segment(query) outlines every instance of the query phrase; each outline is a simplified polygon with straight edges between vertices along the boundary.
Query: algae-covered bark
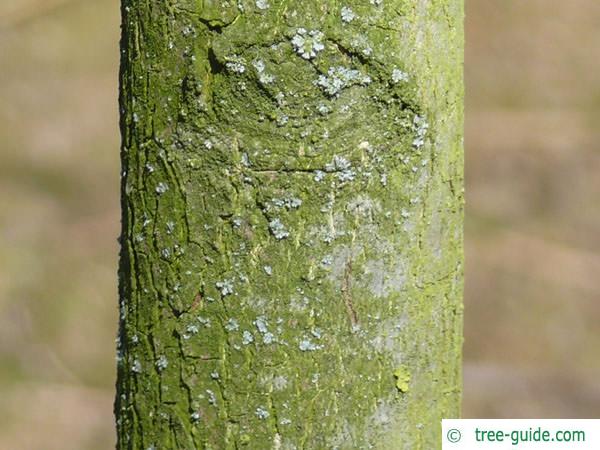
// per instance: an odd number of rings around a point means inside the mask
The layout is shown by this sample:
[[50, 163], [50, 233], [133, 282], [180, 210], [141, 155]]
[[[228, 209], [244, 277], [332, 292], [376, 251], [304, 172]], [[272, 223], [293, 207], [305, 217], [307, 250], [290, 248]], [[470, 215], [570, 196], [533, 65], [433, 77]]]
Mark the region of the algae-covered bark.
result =
[[440, 446], [440, 419], [458, 416], [460, 389], [462, 254], [462, 0], [285, 1], [281, 0], [123, 0], [121, 95], [123, 232], [120, 272], [121, 319], [116, 410], [119, 449], [432, 449]]

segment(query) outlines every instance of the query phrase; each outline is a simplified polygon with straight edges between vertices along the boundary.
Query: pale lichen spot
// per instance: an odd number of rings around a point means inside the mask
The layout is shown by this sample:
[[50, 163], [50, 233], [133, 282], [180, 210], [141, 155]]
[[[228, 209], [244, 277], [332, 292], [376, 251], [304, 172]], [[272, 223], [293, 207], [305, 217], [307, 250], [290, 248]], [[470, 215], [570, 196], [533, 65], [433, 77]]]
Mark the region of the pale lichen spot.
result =
[[348, 202], [347, 209], [348, 211], [357, 216], [360, 216], [366, 218], [371, 218], [380, 213], [381, 211], [381, 204], [379, 200], [375, 199], [375, 200], [368, 196], [364, 195], [360, 195]]
[[156, 186], [155, 191], [157, 194], [161, 195], [165, 193], [169, 190], [169, 186], [165, 183], [163, 182], [161, 182]]
[[135, 359], [131, 367], [132, 372], [137, 373], [141, 373], [142, 371], [142, 367], [140, 361], [137, 359]]
[[341, 66], [335, 66], [328, 69], [327, 75], [320, 75], [314, 83], [317, 86], [321, 88], [330, 96], [338, 96], [341, 91], [346, 88], [353, 85], [360, 85], [365, 86], [371, 83], [371, 78], [367, 75], [362, 74], [358, 69], [351, 69]]
[[394, 68], [392, 72], [392, 79], [393, 83], [405, 82], [409, 82], [409, 77], [407, 73], [397, 68]]
[[256, 327], [260, 333], [264, 333], [263, 334], [268, 332], [268, 325], [265, 317], [264, 316], [260, 316], [253, 322]]
[[356, 15], [350, 7], [344, 6], [341, 10], [341, 17], [343, 22], [348, 23], [352, 22], [356, 17]]
[[215, 284], [218, 289], [223, 297], [230, 295], [234, 292], [233, 280], [229, 279], [225, 279], [225, 280], [217, 282]]
[[280, 375], [273, 378], [273, 388], [278, 391], [280, 391], [286, 388], [288, 384], [288, 381], [286, 377]]
[[279, 218], [275, 218], [269, 222], [269, 226], [270, 230], [273, 235], [277, 240], [281, 240], [289, 237], [289, 233]]
[[189, 340], [191, 336], [197, 334], [199, 331], [199, 327], [195, 324], [189, 324], [186, 328], [186, 334], [183, 335], [183, 338], [187, 340], [188, 338]]
[[246, 330], [246, 331], [243, 332], [242, 340], [242, 344], [247, 345], [251, 344], [250, 343], [254, 342], [254, 337], [251, 332], [250, 332]]
[[321, 31], [315, 30], [308, 31], [303, 28], [299, 28], [291, 39], [291, 43], [295, 51], [303, 58], [308, 60], [316, 57], [318, 52], [322, 51], [325, 48], [322, 42], [324, 36]]
[[160, 372], [167, 368], [168, 366], [168, 361], [165, 355], [160, 355], [155, 364], [159, 372]]
[[246, 71], [245, 65], [238, 61], [231, 61], [226, 63], [226, 68], [230, 71], [238, 74], [242, 74]]
[[230, 318], [225, 325], [225, 329], [230, 332], [235, 331], [239, 329], [239, 325], [237, 321], [233, 318]]
[[215, 393], [212, 390], [208, 389], [205, 391], [208, 397], [208, 400], [209, 404], [214, 405], [216, 405], [217, 401]]
[[272, 84], [275, 80], [275, 76], [265, 72], [265, 65], [264, 61], [260, 59], [255, 59], [252, 63], [259, 77], [259, 81], [263, 84]]
[[296, 197], [290, 196], [282, 198], [274, 198], [271, 200], [271, 204], [265, 209], [269, 210], [271, 206], [278, 208], [284, 208], [290, 210], [299, 208], [303, 203], [301, 199]]
[[255, 411], [255, 415], [260, 419], [263, 420], [267, 419], [270, 415], [270, 413], [265, 409], [261, 407], [257, 407]]
[[313, 343], [311, 339], [307, 338], [306, 338], [299, 342], [299, 349], [303, 352], [310, 352], [319, 350], [323, 348], [323, 345]]
[[425, 118], [419, 115], [415, 115], [413, 121], [413, 128], [416, 135], [413, 141], [413, 147], [418, 150], [424, 145], [425, 141], [425, 137], [428, 131], [429, 125]]
[[270, 6], [270, 5], [267, 0], [256, 0], [255, 5], [256, 3], [257, 8], [258, 8], [261, 10], [265, 10], [269, 8]]
[[198, 316], [197, 319], [205, 328], [211, 328], [211, 323], [210, 318], [206, 318], [201, 316]]
[[275, 334], [274, 336], [273, 333], [269, 332], [265, 332], [263, 336], [263, 343], [268, 345], [273, 343], [276, 342]]

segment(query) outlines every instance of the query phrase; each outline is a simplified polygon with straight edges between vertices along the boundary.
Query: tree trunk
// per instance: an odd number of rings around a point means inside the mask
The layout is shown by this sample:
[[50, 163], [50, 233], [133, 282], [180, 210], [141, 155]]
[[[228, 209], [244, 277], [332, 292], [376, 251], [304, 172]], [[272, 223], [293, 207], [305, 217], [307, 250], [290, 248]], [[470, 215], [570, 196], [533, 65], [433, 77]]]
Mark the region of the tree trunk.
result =
[[462, 0], [312, 0], [293, 2], [282, 0], [190, 0], [142, 1], [124, 0], [120, 97], [122, 142], [122, 249], [120, 263], [120, 324], [116, 410], [119, 449], [431, 449], [440, 447], [441, 418], [458, 417], [461, 381], [460, 356], [462, 337], [462, 73], [463, 17]]

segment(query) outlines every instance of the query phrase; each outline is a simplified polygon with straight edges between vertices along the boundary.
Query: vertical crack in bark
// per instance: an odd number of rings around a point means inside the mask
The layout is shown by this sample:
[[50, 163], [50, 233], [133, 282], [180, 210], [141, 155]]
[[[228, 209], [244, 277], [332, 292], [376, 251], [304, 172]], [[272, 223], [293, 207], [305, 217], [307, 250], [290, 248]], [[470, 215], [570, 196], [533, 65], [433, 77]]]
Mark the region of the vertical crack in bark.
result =
[[341, 287], [342, 295], [352, 328], [356, 327], [358, 324], [358, 318], [353, 302], [351, 291], [352, 263], [352, 256], [347, 261], [345, 265], [344, 274]]

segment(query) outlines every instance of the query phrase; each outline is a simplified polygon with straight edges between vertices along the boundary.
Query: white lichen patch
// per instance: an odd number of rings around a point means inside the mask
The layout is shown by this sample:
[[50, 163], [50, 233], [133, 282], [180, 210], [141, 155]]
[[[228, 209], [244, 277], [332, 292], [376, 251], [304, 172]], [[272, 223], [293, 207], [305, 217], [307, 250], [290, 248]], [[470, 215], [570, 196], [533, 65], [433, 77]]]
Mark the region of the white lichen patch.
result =
[[278, 240], [281, 240], [289, 237], [289, 233], [282, 222], [281, 222], [279, 218], [275, 218], [269, 222], [269, 228], [274, 237]]
[[241, 163], [246, 167], [250, 167], [251, 165], [251, 163], [248, 154], [245, 152], [243, 152], [241, 156]]
[[343, 22], [348, 23], [352, 22], [356, 17], [356, 15], [350, 7], [344, 6], [341, 10], [341, 17]]
[[196, 32], [195, 28], [190, 24], [191, 25], [187, 25], [182, 28], [182, 34], [187, 37], [189, 36], [193, 36], [195, 37], [197, 33]]
[[172, 234], [175, 229], [175, 223], [171, 221], [168, 221], [166, 224], [166, 231], [168, 235]]
[[161, 372], [168, 367], [168, 361], [165, 355], [160, 355], [155, 364], [159, 372]]
[[281, 127], [286, 125], [287, 124], [289, 120], [289, 116], [281, 112], [278, 112], [276, 116], [276, 124]]
[[265, 65], [263, 60], [257, 59], [252, 62], [252, 64], [258, 73], [260, 73], [264, 72], [265, 68]]
[[206, 318], [201, 316], [198, 316], [197, 319], [198, 322], [202, 324], [205, 328], [211, 328], [211, 323], [210, 318]]
[[322, 258], [320, 263], [323, 268], [327, 268], [331, 266], [333, 262], [333, 258], [331, 255], [327, 255]]
[[271, 344], [276, 342], [275, 335], [268, 330], [268, 322], [264, 316], [260, 316], [253, 322], [256, 327], [258, 331], [263, 337], [263, 344]]
[[274, 208], [284, 208], [288, 210], [297, 209], [302, 205], [302, 200], [299, 198], [289, 195], [282, 198], [274, 198], [266, 205], [265, 211], [269, 211]]
[[363, 35], [359, 35], [352, 40], [351, 44], [353, 48], [359, 51], [365, 56], [370, 57], [373, 53], [373, 49], [368, 41]]
[[375, 200], [368, 196], [364, 195], [360, 195], [353, 199], [347, 204], [347, 208], [348, 212], [361, 217], [366, 218], [372, 218], [377, 215], [381, 212], [381, 204], [379, 200], [375, 199]]
[[231, 279], [225, 279], [225, 280], [217, 282], [215, 284], [217, 288], [220, 292], [223, 297], [233, 294], [234, 290], [233, 280]]
[[183, 334], [183, 338], [187, 340], [191, 338], [191, 337], [199, 332], [199, 326], [195, 324], [189, 324], [186, 328], [186, 332], [187, 333]]
[[245, 345], [249, 345], [250, 343], [254, 342], [254, 337], [251, 332], [250, 332], [246, 330], [246, 331], [243, 332], [242, 339], [242, 343]]
[[266, 73], [265, 70], [266, 67], [264, 61], [260, 59], [258, 59], [251, 62], [256, 71], [259, 77], [259, 81], [263, 84], [272, 84], [275, 80], [275, 76], [271, 74]]
[[275, 450], [281, 450], [282, 440], [281, 435], [278, 433], [276, 433], [274, 438], [273, 439], [273, 444], [272, 449]]
[[368, 75], [364, 75], [358, 70], [340, 66], [329, 67], [327, 75], [320, 75], [315, 82], [315, 85], [320, 86], [329, 96], [337, 96], [344, 89], [353, 85], [360, 85], [364, 86], [370, 84], [372, 80]]
[[328, 106], [323, 103], [321, 103], [317, 106], [317, 110], [320, 114], [325, 115], [329, 114], [331, 111], [331, 110]]
[[345, 182], [354, 180], [356, 173], [351, 168], [351, 162], [345, 158], [334, 154], [334, 157], [331, 163], [326, 164], [325, 169], [328, 172], [334, 172], [339, 181]]
[[406, 82], [410, 81], [409, 80], [409, 75], [405, 72], [397, 68], [394, 68], [392, 72], [392, 76], [391, 76], [393, 83]]
[[260, 419], [263, 420], [267, 419], [270, 415], [270, 414], [267, 410], [262, 407], [257, 407], [255, 411], [255, 415]]
[[303, 28], [296, 29], [296, 34], [291, 38], [291, 43], [296, 53], [300, 55], [303, 58], [308, 60], [316, 57], [318, 52], [322, 51], [325, 47], [322, 41], [324, 37], [323, 33], [321, 31], [315, 30], [308, 31]]
[[142, 367], [140, 361], [137, 359], [135, 359], [132, 364], [131, 367], [131, 371], [135, 373], [141, 373], [142, 371]]
[[165, 193], [169, 190], [169, 186], [165, 183], [163, 182], [161, 182], [156, 186], [155, 191], [157, 194], [161, 195]]
[[269, 8], [270, 6], [267, 0], [256, 0], [255, 5], [256, 3], [257, 8], [258, 8], [261, 10], [265, 10]]
[[234, 73], [241, 74], [245, 72], [246, 68], [244, 64], [238, 61], [230, 61], [226, 63], [226, 69]]
[[267, 322], [265, 317], [264, 316], [260, 316], [253, 322], [256, 327], [260, 333], [264, 333], [263, 334], [268, 332]]
[[239, 329], [239, 325], [238, 322], [234, 318], [230, 318], [225, 325], [225, 329], [228, 331], [232, 332], [237, 330]]
[[271, 344], [276, 342], [276, 338], [274, 334], [270, 332], [268, 332], [263, 335], [263, 343], [267, 345]]
[[280, 375], [273, 378], [273, 388], [277, 391], [281, 391], [287, 387], [288, 383], [288, 381], [286, 377]]
[[415, 137], [413, 141], [413, 147], [418, 150], [423, 146], [425, 142], [425, 138], [429, 127], [428, 123], [424, 117], [415, 114], [413, 121], [413, 129], [415, 133]]
[[314, 343], [310, 338], [306, 337], [306, 338], [302, 339], [299, 344], [298, 347], [302, 352], [310, 352], [319, 350], [323, 348], [323, 345]]
[[217, 401], [215, 393], [212, 390], [208, 389], [205, 391], [208, 397], [208, 400], [209, 404], [214, 405], [216, 405]]

